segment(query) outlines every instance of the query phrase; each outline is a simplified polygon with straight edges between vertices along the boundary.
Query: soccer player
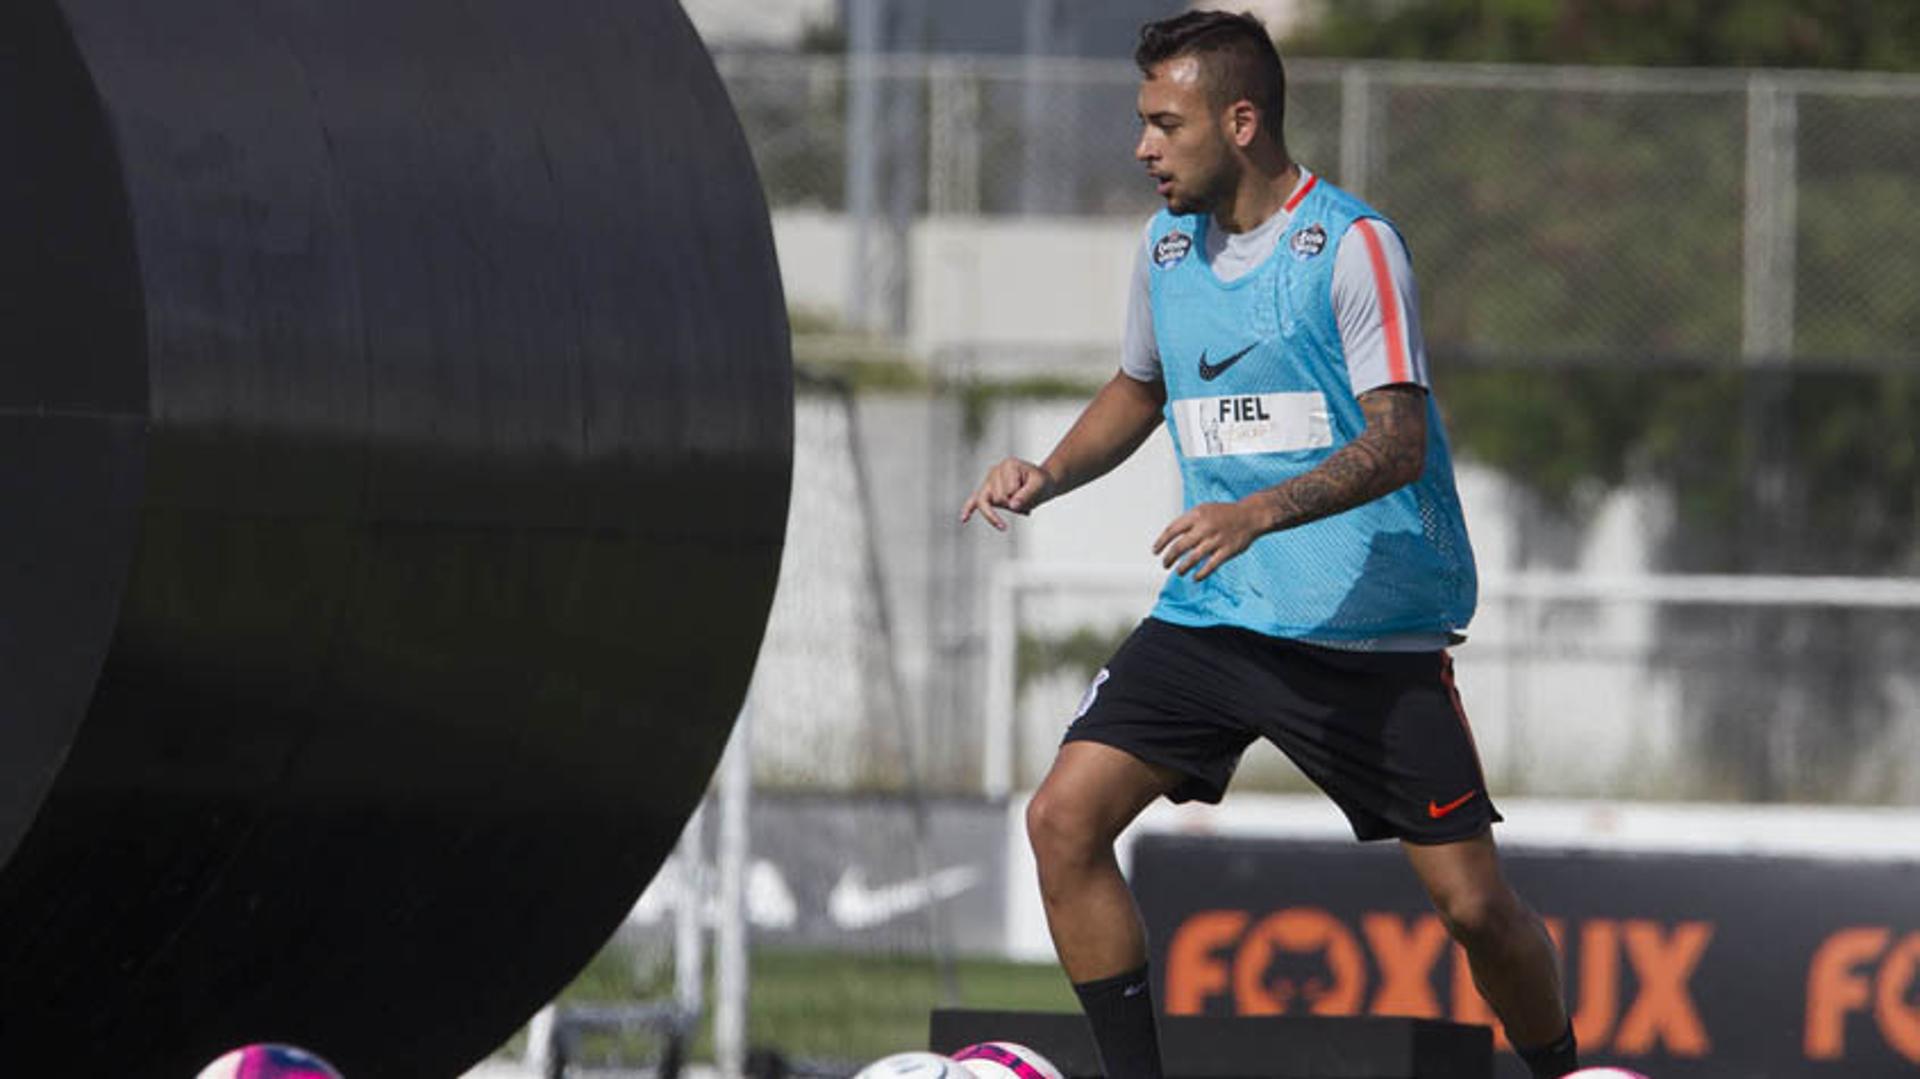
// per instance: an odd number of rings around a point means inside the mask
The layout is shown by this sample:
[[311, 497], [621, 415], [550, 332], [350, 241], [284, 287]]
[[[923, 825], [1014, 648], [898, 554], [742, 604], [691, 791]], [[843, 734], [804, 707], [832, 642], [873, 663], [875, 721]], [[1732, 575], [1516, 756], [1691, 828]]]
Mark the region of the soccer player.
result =
[[1541, 922], [1504, 880], [1490, 832], [1496, 813], [1453, 683], [1448, 651], [1473, 613], [1477, 584], [1445, 439], [1430, 393], [1409, 256], [1396, 229], [1374, 209], [1293, 162], [1282, 135], [1285, 74], [1262, 24], [1249, 15], [1197, 11], [1144, 26], [1138, 48], [1140, 137], [1135, 151], [1167, 205], [1149, 221], [1138, 253], [1121, 365], [1043, 463], [1008, 458], [993, 467], [960, 511], [1006, 529], [1001, 511], [1025, 514], [1116, 467], [1166, 419], [1183, 473], [1185, 508], [1152, 543], [1170, 573], [1156, 607], [1099, 673], [1028, 811], [1027, 824], [1055, 949], [1089, 1019], [1109, 1078], [1161, 1076], [1141, 920], [1113, 852], [1113, 840], [1153, 799], [1219, 801], [1243, 750], [1256, 736], [1270, 739], [1334, 800], [1360, 840], [1397, 838], [1453, 938], [1465, 948], [1475, 981], [1536, 1077], [1557, 1077], [1578, 1068], [1555, 952]]

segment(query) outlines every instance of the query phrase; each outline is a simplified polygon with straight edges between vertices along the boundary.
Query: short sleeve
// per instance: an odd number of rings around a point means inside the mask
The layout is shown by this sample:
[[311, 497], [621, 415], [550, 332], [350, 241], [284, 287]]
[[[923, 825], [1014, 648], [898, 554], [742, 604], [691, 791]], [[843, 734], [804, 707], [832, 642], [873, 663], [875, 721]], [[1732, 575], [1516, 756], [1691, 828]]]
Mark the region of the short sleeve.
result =
[[1382, 220], [1368, 218], [1353, 222], [1340, 244], [1333, 277], [1332, 300], [1353, 394], [1358, 395], [1393, 383], [1429, 386], [1427, 359], [1419, 323], [1417, 290], [1407, 250], [1397, 233]]
[[1161, 364], [1153, 322], [1149, 269], [1152, 223], [1149, 219], [1137, 251], [1130, 283], [1122, 345], [1121, 370], [1130, 377], [1141, 382], [1158, 382], [1162, 380]]

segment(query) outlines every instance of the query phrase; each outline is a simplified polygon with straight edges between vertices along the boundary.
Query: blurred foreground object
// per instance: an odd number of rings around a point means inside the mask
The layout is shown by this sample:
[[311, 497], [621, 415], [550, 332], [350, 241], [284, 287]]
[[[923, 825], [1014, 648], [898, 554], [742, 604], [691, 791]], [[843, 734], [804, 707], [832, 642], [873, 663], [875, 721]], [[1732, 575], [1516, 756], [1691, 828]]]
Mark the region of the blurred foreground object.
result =
[[792, 376], [784, 308], [761, 189], [723, 87], [678, 4], [413, 0], [325, 5], [26, 0], [0, 17], [0, 488], [9, 512], [0, 561], [0, 1073], [107, 1074], [132, 1059], [149, 1075], [181, 1075], [263, 1033], [313, 1046], [354, 1077], [452, 1075], [499, 1044], [591, 956], [655, 872], [705, 787], [745, 693], [779, 564], [791, 460]]

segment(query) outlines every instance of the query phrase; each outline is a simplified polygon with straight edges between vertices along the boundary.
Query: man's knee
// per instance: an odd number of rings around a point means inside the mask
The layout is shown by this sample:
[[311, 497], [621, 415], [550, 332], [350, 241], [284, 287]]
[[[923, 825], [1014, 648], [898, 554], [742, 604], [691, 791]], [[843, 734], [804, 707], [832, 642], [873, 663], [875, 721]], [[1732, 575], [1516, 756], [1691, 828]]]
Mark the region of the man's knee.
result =
[[1529, 921], [1526, 909], [1518, 897], [1504, 881], [1463, 883], [1434, 896], [1435, 907], [1452, 937], [1463, 945], [1469, 947], [1496, 940], [1516, 931], [1524, 931]]
[[1026, 827], [1030, 845], [1042, 869], [1065, 868], [1091, 861], [1110, 848], [1113, 839], [1091, 800], [1050, 785], [1043, 785], [1030, 801], [1026, 811]]

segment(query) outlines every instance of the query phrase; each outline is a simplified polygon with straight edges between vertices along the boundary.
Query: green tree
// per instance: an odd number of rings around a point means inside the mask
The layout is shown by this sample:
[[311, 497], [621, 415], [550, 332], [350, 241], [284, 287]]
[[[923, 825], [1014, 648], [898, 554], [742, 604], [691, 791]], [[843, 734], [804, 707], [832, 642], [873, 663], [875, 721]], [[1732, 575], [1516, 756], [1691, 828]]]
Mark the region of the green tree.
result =
[[1498, 62], [1817, 68], [1904, 71], [1920, 70], [1920, 5], [1904, 0], [1382, 0], [1345, 0], [1325, 6], [1324, 18], [1288, 44], [1296, 54], [1381, 58]]
[[[1390, 164], [1371, 179], [1368, 194], [1399, 217], [1421, 266], [1426, 326], [1452, 434], [1464, 455], [1494, 466], [1573, 516], [1606, 490], [1628, 482], [1664, 488], [1675, 510], [1657, 557], [1677, 572], [1912, 574], [1920, 569], [1920, 227], [1919, 108], [1912, 99], [1808, 92], [1798, 98], [1795, 353], [1791, 365], [1753, 367], [1739, 361], [1745, 96], [1738, 88], [1673, 98], [1395, 86], [1383, 107]], [[1406, 60], [1656, 66], [1920, 70], [1920, 2], [1859, 0], [1343, 0], [1325, 5], [1323, 19], [1287, 45], [1291, 54]], [[1665, 612], [1659, 649], [1683, 687], [1700, 758], [1713, 763], [1710, 796], [1778, 799], [1879, 798], [1854, 768], [1899, 716], [1886, 688], [1920, 643], [1912, 619], [1882, 612], [1691, 609]]]

